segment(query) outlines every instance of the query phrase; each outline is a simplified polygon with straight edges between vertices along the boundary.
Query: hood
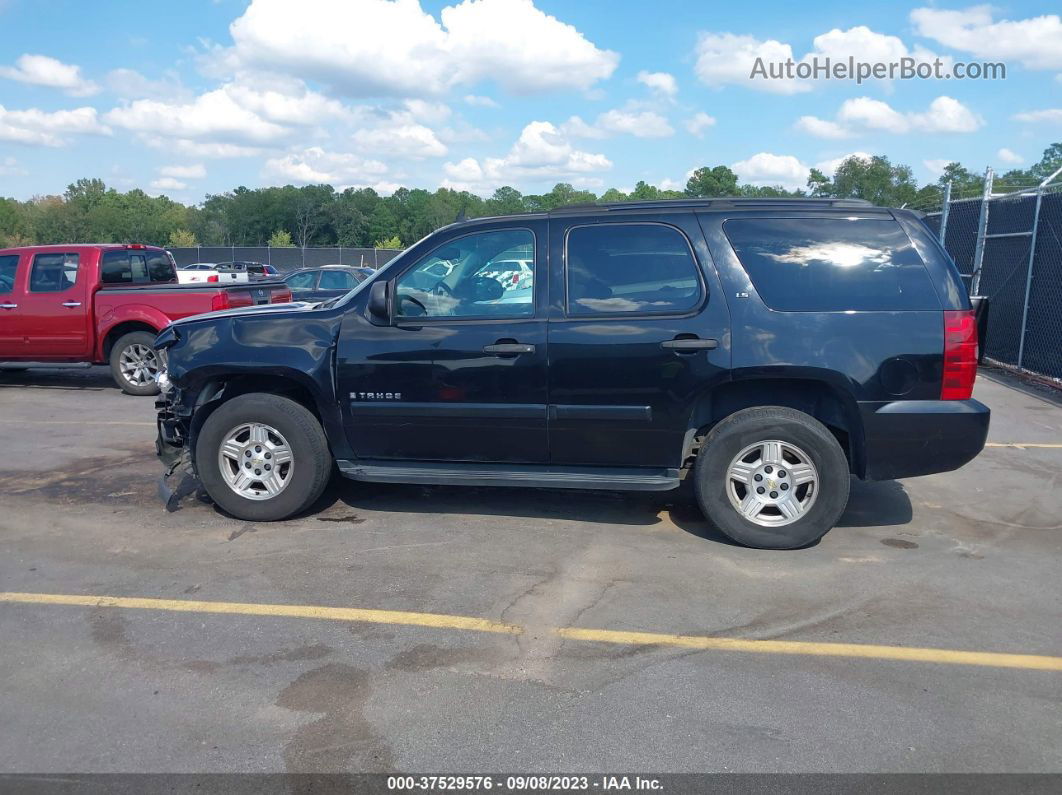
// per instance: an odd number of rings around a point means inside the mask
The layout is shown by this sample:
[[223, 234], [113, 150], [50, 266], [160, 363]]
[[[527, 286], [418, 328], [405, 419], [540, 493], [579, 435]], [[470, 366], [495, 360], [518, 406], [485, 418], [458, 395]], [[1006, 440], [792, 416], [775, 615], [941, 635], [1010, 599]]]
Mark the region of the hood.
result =
[[259, 316], [267, 314], [278, 314], [289, 313], [296, 314], [315, 309], [322, 302], [292, 302], [283, 304], [269, 304], [214, 311], [190, 316], [173, 321], [171, 325], [178, 326], [202, 320], [211, 320], [223, 317], [246, 317]]

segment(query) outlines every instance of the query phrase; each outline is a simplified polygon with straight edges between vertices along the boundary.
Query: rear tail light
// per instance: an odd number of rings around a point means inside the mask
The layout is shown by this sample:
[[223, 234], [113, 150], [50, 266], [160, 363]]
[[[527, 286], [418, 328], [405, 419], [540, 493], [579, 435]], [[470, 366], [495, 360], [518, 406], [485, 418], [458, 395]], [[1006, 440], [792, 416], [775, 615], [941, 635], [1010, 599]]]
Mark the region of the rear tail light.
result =
[[975, 316], [972, 310], [944, 311], [944, 336], [943, 377], [940, 398], [944, 400], [965, 400], [971, 398], [977, 369], [978, 342]]
[[285, 288], [273, 291], [270, 299], [270, 303], [279, 304], [291, 302], [293, 299], [292, 294], [289, 288]]
[[212, 297], [212, 310], [215, 311], [234, 308], [240, 308], [249, 306], [253, 306], [253, 300], [250, 294], [245, 292], [223, 292]]
[[219, 277], [217, 274], [213, 274], [206, 277], [206, 281], [210, 283], [215, 283], [219, 282]]

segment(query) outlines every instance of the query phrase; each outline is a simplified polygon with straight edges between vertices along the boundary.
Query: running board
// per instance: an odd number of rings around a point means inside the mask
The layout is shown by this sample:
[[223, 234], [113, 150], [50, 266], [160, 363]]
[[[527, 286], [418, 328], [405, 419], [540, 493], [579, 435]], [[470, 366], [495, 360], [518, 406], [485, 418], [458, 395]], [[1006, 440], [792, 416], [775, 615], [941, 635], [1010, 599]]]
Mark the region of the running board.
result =
[[362, 460], [338, 460], [337, 464], [342, 475], [353, 480], [369, 482], [469, 486], [502, 486], [643, 491], [663, 491], [677, 488], [680, 484], [679, 469], [615, 468], [576, 466], [522, 465], [502, 464], [413, 462], [397, 463], [386, 461]]

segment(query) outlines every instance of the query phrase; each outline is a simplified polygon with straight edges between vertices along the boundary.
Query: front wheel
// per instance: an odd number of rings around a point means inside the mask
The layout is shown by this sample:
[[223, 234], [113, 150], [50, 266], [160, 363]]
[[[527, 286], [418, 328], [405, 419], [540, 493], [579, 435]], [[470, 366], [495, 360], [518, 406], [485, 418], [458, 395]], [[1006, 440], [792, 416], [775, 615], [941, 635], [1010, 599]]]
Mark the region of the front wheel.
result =
[[294, 401], [274, 394], [250, 393], [236, 397], [220, 406], [205, 421], [196, 442], [196, 468], [206, 491], [218, 506], [237, 518], [254, 521], [276, 521], [286, 519], [310, 506], [323, 492], [332, 471], [332, 459], [321, 424], [308, 409]]
[[159, 389], [155, 381], [160, 365], [158, 355], [153, 346], [155, 335], [148, 332], [133, 332], [118, 338], [111, 351], [110, 364], [113, 378], [119, 387], [128, 394], [139, 396], [157, 395]]
[[802, 412], [783, 407], [759, 407], [738, 411], [715, 426], [706, 438], [696, 461], [695, 480], [697, 499], [707, 518], [731, 539], [746, 546], [768, 549], [790, 549], [804, 547], [818, 540], [835, 525], [846, 507], [850, 485], [849, 467], [843, 449], [830, 431], [814, 418]]

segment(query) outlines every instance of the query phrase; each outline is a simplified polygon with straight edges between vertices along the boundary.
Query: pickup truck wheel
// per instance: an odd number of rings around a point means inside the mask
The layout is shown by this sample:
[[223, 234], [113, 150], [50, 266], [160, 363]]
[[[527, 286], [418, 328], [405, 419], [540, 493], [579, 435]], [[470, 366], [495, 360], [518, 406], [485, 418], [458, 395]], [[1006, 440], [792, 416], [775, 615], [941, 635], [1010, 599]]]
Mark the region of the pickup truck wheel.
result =
[[153, 346], [155, 335], [148, 332], [133, 332], [118, 338], [111, 351], [110, 364], [113, 378], [120, 388], [128, 394], [142, 396], [158, 394], [159, 390], [154, 378], [159, 369], [160, 362]]
[[805, 413], [783, 407], [759, 407], [738, 411], [715, 426], [704, 441], [695, 466], [696, 497], [707, 518], [728, 537], [743, 545], [767, 549], [791, 549], [804, 547], [818, 540], [833, 527], [844, 511], [849, 496], [850, 480], [848, 463], [841, 445], [825, 426]]
[[196, 443], [196, 468], [206, 491], [218, 506], [237, 518], [255, 521], [283, 520], [305, 509], [321, 495], [332, 473], [332, 458], [321, 425], [311, 412], [295, 401], [273, 394], [251, 393], [236, 397], [220, 406], [204, 423]]

